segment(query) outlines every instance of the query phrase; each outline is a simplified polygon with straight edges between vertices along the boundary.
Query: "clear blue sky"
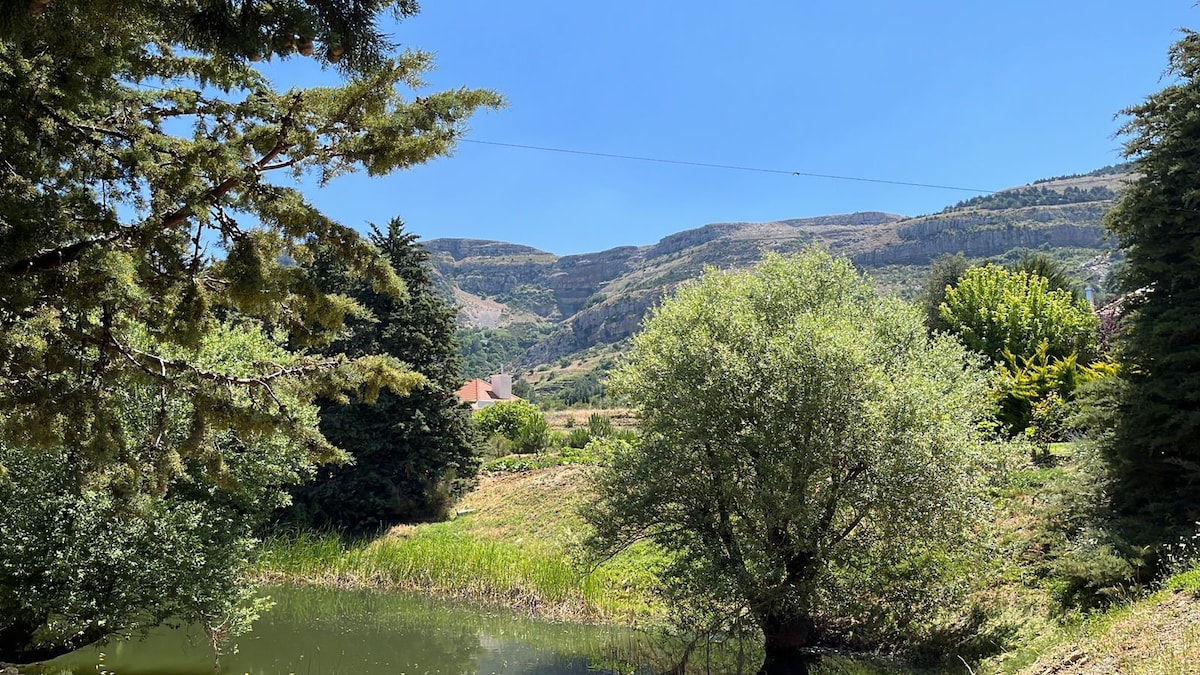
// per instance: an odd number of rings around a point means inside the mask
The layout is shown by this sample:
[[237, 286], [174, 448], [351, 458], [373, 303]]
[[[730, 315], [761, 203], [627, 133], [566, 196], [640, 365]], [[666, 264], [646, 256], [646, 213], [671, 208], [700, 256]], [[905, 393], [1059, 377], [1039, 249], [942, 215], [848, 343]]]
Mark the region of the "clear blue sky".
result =
[[[508, 108], [472, 119], [467, 139], [679, 160], [999, 190], [1053, 175], [1084, 172], [1119, 161], [1116, 112], [1161, 88], [1168, 50], [1182, 27], [1200, 28], [1200, 10], [1192, 0], [1014, 0], [977, 3], [945, 0], [810, 0], [557, 2], [521, 0], [425, 0], [420, 16], [386, 28], [400, 44], [434, 52], [439, 68], [427, 77], [432, 88], [490, 87], [507, 97]], [[400, 215], [421, 238], [464, 237], [506, 240], [564, 254], [651, 243], [674, 232], [718, 221], [759, 221], [871, 210], [916, 215], [938, 210], [972, 193], [601, 158], [464, 143], [450, 156], [385, 178], [343, 177], [308, 197], [344, 224], [360, 227]], [[287, 72], [312, 71], [312, 61], [298, 59], [287, 64]]]

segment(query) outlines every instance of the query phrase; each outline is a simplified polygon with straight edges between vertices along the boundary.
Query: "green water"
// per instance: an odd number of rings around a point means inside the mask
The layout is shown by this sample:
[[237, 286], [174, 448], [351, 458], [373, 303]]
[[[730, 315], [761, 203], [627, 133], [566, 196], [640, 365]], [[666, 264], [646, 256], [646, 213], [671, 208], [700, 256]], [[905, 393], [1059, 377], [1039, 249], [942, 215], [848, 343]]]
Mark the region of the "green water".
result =
[[[669, 655], [674, 646], [650, 641], [644, 634], [609, 626], [582, 626], [539, 621], [504, 610], [490, 610], [406, 594], [299, 587], [278, 587], [267, 590], [275, 605], [257, 621], [252, 632], [238, 639], [236, 652], [222, 655], [219, 670], [214, 671], [214, 656], [202, 631], [195, 627], [159, 628], [141, 640], [119, 640], [84, 649], [25, 672], [53, 675], [320, 675], [642, 675], [667, 671], [674, 662]], [[702, 647], [692, 653], [687, 673], [735, 673], [740, 660], [744, 672], [754, 672], [762, 656], [752, 649], [746, 654]], [[917, 672], [891, 664], [825, 658], [814, 671], [814, 675], [911, 675]]]
[[[239, 639], [236, 653], [222, 655], [219, 673], [264, 675], [353, 674], [358, 675], [491, 674], [562, 675], [646, 672], [629, 663], [630, 655], [640, 651], [641, 638], [635, 633], [604, 627], [566, 625], [533, 620], [506, 612], [464, 607], [405, 594], [302, 588], [274, 588], [268, 592], [277, 605], [258, 620], [251, 633]], [[87, 648], [43, 665], [44, 675], [96, 675], [103, 672], [118, 675], [213, 675], [214, 659], [202, 631], [194, 628], [163, 628], [154, 631], [144, 640], [114, 641], [102, 646]]]

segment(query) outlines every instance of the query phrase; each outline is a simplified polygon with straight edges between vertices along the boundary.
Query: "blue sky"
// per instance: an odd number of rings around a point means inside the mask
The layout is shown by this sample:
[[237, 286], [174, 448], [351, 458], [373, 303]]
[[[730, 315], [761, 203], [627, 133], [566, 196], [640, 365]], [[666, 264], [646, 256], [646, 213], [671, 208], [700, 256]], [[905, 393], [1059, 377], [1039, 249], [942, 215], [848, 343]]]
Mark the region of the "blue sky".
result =
[[[530, 0], [426, 0], [419, 16], [385, 28], [399, 44], [434, 52], [438, 66], [427, 78], [431, 89], [465, 86], [492, 88], [508, 98], [507, 109], [474, 117], [466, 139], [678, 160], [998, 190], [1053, 175], [1084, 172], [1119, 161], [1116, 112], [1161, 88], [1168, 50], [1182, 27], [1200, 28], [1200, 11], [1193, 0], [1015, 0], [996, 2], [857, 0], [535, 2]], [[342, 223], [359, 227], [400, 215], [421, 238], [456, 237], [498, 239], [568, 254], [651, 243], [671, 233], [716, 221], [759, 221], [871, 210], [913, 215], [936, 211], [973, 193], [604, 158], [464, 143], [451, 156], [380, 179], [349, 175], [308, 196]], [[287, 73], [313, 71], [312, 60], [288, 61]]]

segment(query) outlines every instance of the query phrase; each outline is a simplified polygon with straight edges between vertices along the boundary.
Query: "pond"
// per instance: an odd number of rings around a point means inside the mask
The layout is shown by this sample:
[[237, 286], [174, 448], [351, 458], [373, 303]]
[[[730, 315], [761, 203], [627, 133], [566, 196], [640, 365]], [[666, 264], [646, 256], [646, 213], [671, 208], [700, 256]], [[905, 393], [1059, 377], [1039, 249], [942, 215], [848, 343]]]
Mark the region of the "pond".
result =
[[[220, 673], [263, 675], [393, 675], [458, 674], [595, 675], [606, 673], [646, 673], [650, 670], [630, 664], [627, 656], [638, 651], [643, 638], [630, 630], [552, 623], [514, 615], [511, 611], [479, 609], [407, 594], [313, 588], [276, 587], [268, 590], [275, 606], [257, 621], [252, 632], [237, 640], [237, 652], [222, 655]], [[212, 675], [214, 660], [203, 632], [197, 628], [162, 628], [153, 631], [145, 640], [113, 641], [103, 646], [86, 648], [42, 665], [43, 675], [95, 675], [102, 672], [118, 675]]]
[[[653, 644], [643, 633], [611, 626], [585, 626], [541, 621], [500, 609], [488, 609], [403, 593], [300, 587], [275, 587], [267, 590], [275, 604], [237, 644], [237, 651], [221, 656], [220, 675], [649, 675], [671, 663], [662, 644]], [[195, 627], [161, 627], [142, 640], [116, 640], [101, 646], [88, 647], [25, 672], [43, 675], [214, 675], [214, 657], [202, 630]], [[701, 646], [691, 657], [688, 673], [734, 673], [740, 660], [746, 672], [753, 672], [762, 654], [717, 653]], [[813, 673], [823, 675], [901, 673], [915, 672], [895, 665], [825, 658]]]

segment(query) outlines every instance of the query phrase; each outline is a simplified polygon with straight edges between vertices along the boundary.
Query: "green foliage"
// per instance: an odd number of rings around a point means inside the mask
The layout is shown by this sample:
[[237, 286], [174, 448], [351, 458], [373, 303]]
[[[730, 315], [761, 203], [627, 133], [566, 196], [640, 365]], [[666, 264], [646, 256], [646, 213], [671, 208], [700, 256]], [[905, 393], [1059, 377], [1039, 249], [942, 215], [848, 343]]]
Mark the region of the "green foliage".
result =
[[1077, 301], [1083, 298], [1079, 285], [1070, 275], [1064, 265], [1045, 254], [1026, 251], [1021, 256], [1009, 269], [1014, 272], [1024, 272], [1032, 276], [1036, 276], [1046, 279], [1049, 290], [1061, 290], [1070, 293], [1073, 299]]
[[569, 430], [565, 441], [565, 445], [572, 448], [584, 448], [590, 440], [592, 436], [588, 428], [580, 427], [576, 427]]
[[664, 594], [691, 630], [738, 630], [752, 626], [766, 635], [767, 659], [800, 658], [796, 650], [813, 643], [816, 628], [897, 632], [953, 601], [952, 584], [945, 583], [969, 549], [982, 507], [980, 480], [992, 453], [979, 428], [989, 411], [986, 382], [968, 353], [950, 337], [928, 335], [918, 311], [898, 301], [880, 298], [849, 262], [813, 249], [795, 258], [769, 257], [751, 272], [709, 272], [655, 309], [636, 338], [630, 360], [612, 375], [613, 386], [636, 408], [643, 431], [638, 443], [615, 446], [609, 466], [597, 474], [598, 501], [584, 514], [594, 529], [592, 549], [604, 554], [645, 536], [676, 555], [664, 573]]
[[1164, 584], [1164, 588], [1168, 590], [1186, 592], [1195, 597], [1200, 597], [1200, 568], [1171, 576]]
[[524, 401], [507, 401], [490, 405], [476, 411], [473, 416], [475, 426], [484, 437], [501, 436], [514, 444], [514, 452], [535, 452], [547, 446], [548, 437], [548, 425], [543, 414], [537, 407]]
[[1061, 358], [1050, 357], [1048, 343], [1042, 342], [1030, 356], [1018, 356], [1007, 351], [997, 366], [997, 375], [994, 392], [999, 404], [998, 420], [1012, 435], [1033, 428], [1033, 434], [1043, 449], [1050, 443], [1065, 440], [1066, 423], [1071, 411], [1067, 404], [1073, 400], [1075, 390], [1080, 386], [1104, 377], [1114, 377], [1120, 370], [1113, 361], [1101, 361], [1087, 366], [1079, 364], [1077, 355], [1073, 353]]
[[[189, 21], [218, 20], [181, 2], [135, 6], [57, 2], [40, 16], [5, 24], [0, 50], [0, 143], [7, 167], [0, 181], [0, 296], [6, 300], [0, 318], [0, 408], [7, 412], [0, 435], [16, 446], [89, 448], [84, 464], [104, 465], [130, 450], [124, 442], [103, 432], [124, 387], [136, 382], [167, 386], [175, 396], [218, 400], [227, 385], [245, 386], [194, 368], [194, 352], [220, 316], [239, 314], [257, 317], [298, 347], [328, 343], [356, 307], [346, 299], [320, 292], [308, 269], [318, 244], [343, 261], [350, 272], [384, 292], [400, 296], [404, 286], [375, 250], [349, 228], [328, 219], [291, 186], [296, 178], [312, 174], [323, 182], [356, 169], [378, 174], [414, 165], [448, 151], [466, 118], [476, 109], [500, 103], [492, 92], [454, 90], [408, 101], [402, 93], [431, 63], [428, 55], [413, 51], [360, 71], [342, 86], [280, 92], [230, 50], [277, 24], [263, 15], [265, 3], [244, 3], [236, 22], [211, 24], [211, 35], [189, 32]], [[320, 387], [361, 386], [368, 393], [403, 373], [397, 362], [377, 359], [323, 380]], [[350, 15], [340, 8], [318, 13], [289, 2], [295, 20], [325, 30]], [[133, 347], [131, 340], [140, 330], [177, 349], [175, 359]], [[287, 375], [315, 374], [342, 363], [337, 359], [302, 358]], [[356, 27], [373, 26], [374, 12], [390, 3], [368, 2], [353, 14]], [[347, 57], [353, 41], [383, 46], [378, 36], [345, 34]], [[195, 406], [200, 426], [213, 407]], [[371, 61], [366, 52], [349, 60], [359, 66]]]
[[502, 367], [509, 365], [528, 348], [551, 333], [553, 329], [553, 324], [517, 324], [506, 328], [491, 328], [459, 329], [457, 336], [459, 351], [463, 363], [462, 371], [465, 378], [482, 378], [501, 371]]
[[[138, 384], [120, 393], [122, 411], [110, 433], [155, 446], [139, 448], [150, 463], [137, 468], [118, 462], [80, 477], [79, 451], [62, 447], [32, 449], [0, 444], [0, 460], [9, 470], [0, 481], [0, 541], [0, 660], [27, 662], [63, 653], [116, 632], [138, 632], [169, 618], [202, 623], [214, 639], [231, 637], [248, 628], [258, 606], [245, 578], [255, 550], [254, 532], [270, 511], [287, 500], [286, 488], [311, 475], [314, 467], [313, 439], [318, 439], [316, 408], [297, 398], [293, 387], [280, 387], [275, 392], [307, 434], [264, 426], [254, 433], [207, 430], [197, 439], [189, 399], [162, 399], [158, 389]], [[228, 375], [251, 370], [257, 362], [284, 357], [283, 352], [251, 324], [220, 327], [209, 335], [197, 359], [205, 367]], [[254, 397], [254, 390], [232, 390], [234, 400]]]
[[279, 517], [284, 523], [358, 533], [403, 522], [443, 517], [452, 500], [468, 487], [478, 468], [469, 410], [458, 402], [453, 393], [459, 384], [454, 312], [436, 293], [428, 264], [428, 254], [398, 220], [392, 220], [385, 231], [374, 229], [371, 238], [407, 287], [406, 296], [398, 299], [376, 291], [366, 284], [350, 277], [329, 258], [319, 258], [316, 273], [323, 290], [350, 298], [369, 311], [371, 315], [349, 321], [347, 336], [333, 343], [326, 351], [362, 356], [383, 354], [404, 362], [427, 379], [428, 384], [404, 397], [383, 391], [373, 404], [327, 402], [321, 409], [321, 431], [331, 442], [352, 454], [353, 464], [323, 468], [314, 482], [294, 489], [294, 505]]
[[[264, 469], [238, 475], [248, 452], [266, 439], [285, 438], [310, 462], [340, 456], [301, 410], [314, 396], [372, 401], [388, 390], [401, 395], [428, 381], [392, 357], [373, 355], [356, 360], [312, 353], [338, 335], [348, 318], [365, 316], [363, 307], [344, 295], [322, 291], [312, 269], [318, 253], [340, 260], [347, 274], [394, 298], [404, 297], [404, 284], [376, 248], [314, 207], [294, 185], [309, 176], [321, 184], [355, 170], [377, 175], [416, 165], [449, 151], [471, 113], [502, 103], [493, 92], [469, 89], [405, 96], [431, 64], [430, 55], [414, 51], [395, 56], [375, 27], [380, 10], [409, 16], [417, 7], [407, 0], [342, 3], [297, 1], [220, 3], [61, 0], [50, 3], [3, 2], [0, 19], [0, 139], [5, 168], [0, 177], [0, 443], [12, 453], [65, 453], [71, 460], [64, 490], [80, 496], [107, 491], [115, 505], [165, 504], [142, 512], [149, 530], [173, 528], [171, 500], [207, 492], [239, 509], [270, 507], [285, 477]], [[248, 63], [259, 57], [315, 52], [314, 40], [349, 78], [337, 86], [279, 91]], [[141, 609], [113, 600], [134, 622], [192, 602], [196, 586], [159, 577], [156, 595], [140, 594]], [[186, 553], [216, 563], [229, 559], [219, 541], [201, 538]], [[270, 337], [271, 350], [247, 350], [243, 359], [235, 325]], [[241, 583], [211, 583], [212, 602], [231, 606], [246, 587]], [[8, 616], [2, 630], [17, 630], [0, 645], [0, 661], [21, 648], [23, 629]], [[65, 595], [46, 592], [21, 611], [54, 613]], [[117, 531], [126, 526], [99, 497], [86, 508]], [[145, 418], [129, 419], [133, 394], [147, 397]], [[80, 614], [79, 639], [96, 637], [100, 628]], [[150, 548], [145, 565], [175, 564], [162, 550]], [[275, 486], [254, 498], [244, 485], [253, 478]], [[121, 578], [100, 576], [93, 588], [123, 589]], [[22, 471], [48, 471], [54, 467], [25, 462]], [[236, 345], [218, 359], [220, 344]]]
[[1121, 131], [1126, 135], [1125, 156], [1131, 160], [1135, 180], [1131, 181], [1106, 221], [1127, 261], [1120, 281], [1125, 311], [1118, 343], [1122, 361], [1128, 364], [1122, 376], [1127, 381], [1115, 435], [1105, 447], [1116, 482], [1112, 496], [1117, 512], [1137, 525], [1128, 534], [1131, 540], [1147, 544], [1169, 540], [1179, 531], [1200, 520], [1200, 342], [1200, 164], [1200, 118], [1194, 113], [1200, 102], [1200, 34], [1187, 30], [1171, 49], [1168, 72], [1170, 84], [1141, 103], [1122, 112], [1129, 117]]
[[513, 439], [515, 451], [519, 453], [530, 453], [539, 452], [549, 445], [549, 428], [546, 419], [539, 411], [538, 415], [528, 418], [522, 425]]
[[970, 267], [970, 263], [961, 252], [954, 255], [943, 255], [931, 261], [929, 271], [925, 279], [920, 302], [924, 311], [926, 324], [930, 331], [945, 331], [951, 327], [942, 319], [940, 308], [945, 299], [947, 289], [957, 284]]
[[572, 405], [586, 403], [595, 403], [602, 399], [606, 392], [605, 381], [608, 373], [600, 370], [593, 370], [580, 377], [571, 380], [567, 386], [554, 397], [567, 405]]
[[613, 435], [613, 426], [610, 418], [599, 413], [592, 413], [588, 419], [588, 433], [594, 438], [606, 438]]
[[1018, 356], [1033, 356], [1044, 341], [1047, 345], [1047, 356], [1061, 359], [1075, 352], [1086, 358], [1094, 352], [1098, 320], [1085, 300], [1076, 300], [1066, 291], [1051, 288], [1045, 278], [1022, 271], [1009, 271], [995, 264], [968, 269], [956, 285], [946, 290], [945, 299], [939, 309], [943, 322], [968, 348], [983, 354], [994, 362], [1003, 362], [1006, 352]]
[[1118, 194], [1106, 186], [1095, 186], [1083, 189], [1071, 185], [1059, 191], [1042, 186], [1034, 186], [1003, 191], [971, 198], [946, 208], [942, 212], [971, 208], [986, 210], [1000, 210], [1038, 206], [1048, 206], [1114, 200]]
[[[599, 413], [592, 413], [589, 417], [586, 427], [571, 428], [565, 440], [565, 445], [572, 448], [583, 448], [592, 440], [609, 438], [614, 435], [614, 429], [610, 418]], [[569, 422], [573, 423], [573, 419], [569, 418]]]
[[631, 444], [630, 439], [606, 438], [595, 438], [580, 447], [567, 446], [562, 448], [559, 452], [539, 454], [535, 456], [518, 456], [514, 455], [499, 457], [485, 463], [483, 467], [484, 471], [503, 472], [522, 472], [564, 465], [602, 465], [606, 464], [615, 448], [628, 448]]

